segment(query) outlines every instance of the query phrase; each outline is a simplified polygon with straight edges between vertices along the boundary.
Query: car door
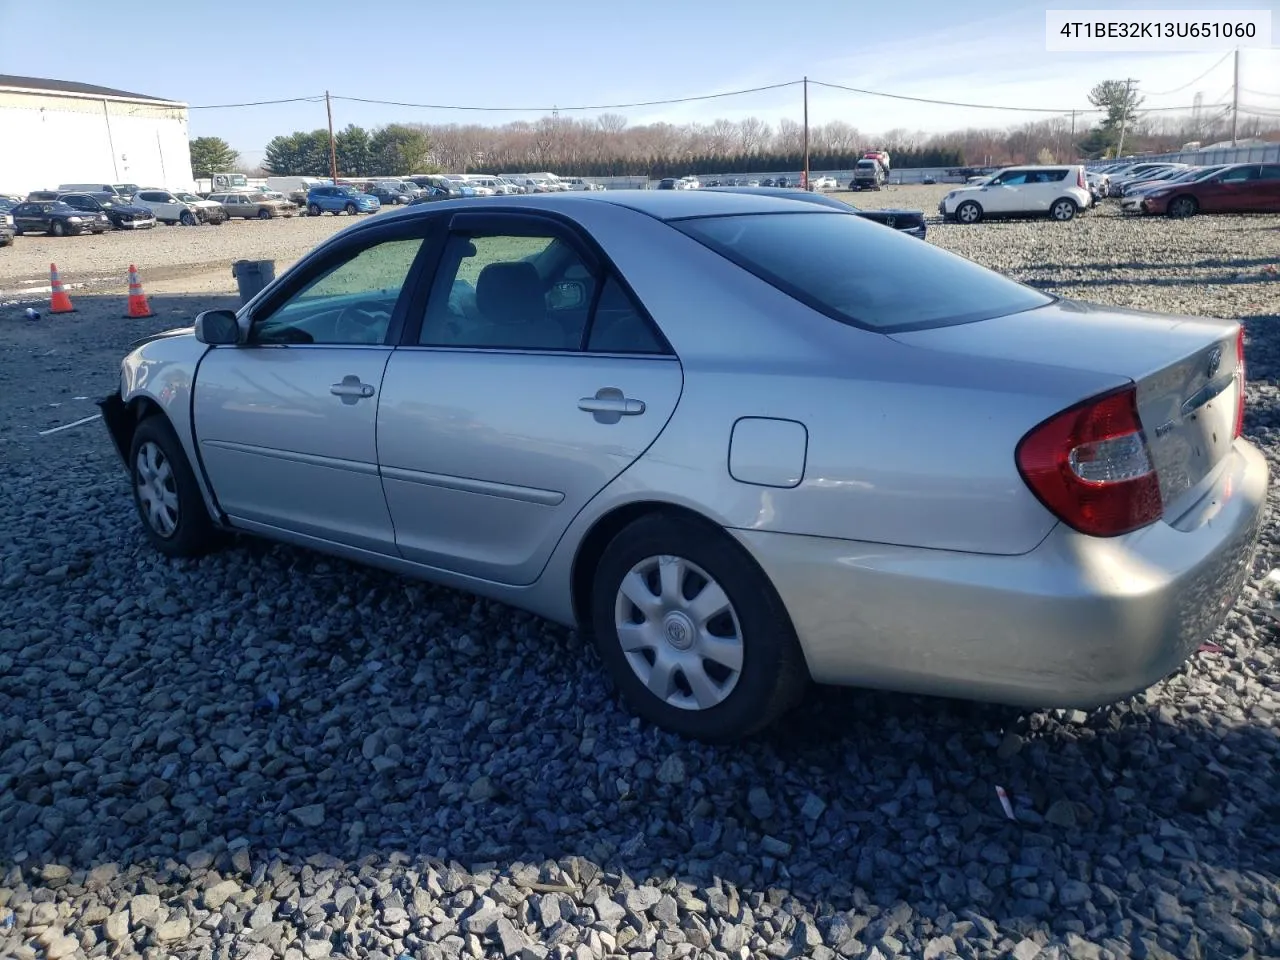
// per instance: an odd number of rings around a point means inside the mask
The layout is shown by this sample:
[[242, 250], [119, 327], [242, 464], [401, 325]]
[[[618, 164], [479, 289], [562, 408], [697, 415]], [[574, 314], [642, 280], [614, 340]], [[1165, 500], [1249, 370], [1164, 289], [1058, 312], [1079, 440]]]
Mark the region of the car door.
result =
[[422, 257], [426, 224], [420, 220], [386, 224], [357, 232], [321, 248], [239, 320], [246, 332], [241, 345], [213, 347], [198, 366], [192, 411], [200, 457], [221, 508], [241, 526], [290, 532], [377, 553], [394, 554], [395, 541], [377, 466], [376, 421], [384, 372]]
[[19, 231], [41, 231], [45, 229], [39, 210], [38, 204], [28, 202], [18, 204], [10, 211], [14, 218], [15, 228]]
[[563, 532], [583, 507], [654, 442], [673, 412], [684, 382], [679, 362], [619, 277], [574, 227], [540, 215], [468, 212], [454, 215], [426, 304], [417, 306], [388, 365], [378, 423], [378, 446], [382, 476], [401, 556], [426, 565], [505, 584], [528, 584], [536, 581]]
[[1260, 164], [1242, 164], [1223, 171], [1199, 198], [1200, 208], [1203, 212], [1219, 213], [1250, 212], [1253, 208], [1253, 191], [1257, 188], [1254, 182], [1258, 177]]
[[1256, 212], [1280, 212], [1280, 164], [1264, 164], [1260, 166], [1259, 179], [1255, 191], [1257, 198], [1257, 204], [1255, 208]]
[[1028, 210], [1025, 194], [1028, 172], [1024, 170], [1009, 170], [993, 179], [979, 190], [979, 202], [987, 213], [1009, 213], [1024, 212]]

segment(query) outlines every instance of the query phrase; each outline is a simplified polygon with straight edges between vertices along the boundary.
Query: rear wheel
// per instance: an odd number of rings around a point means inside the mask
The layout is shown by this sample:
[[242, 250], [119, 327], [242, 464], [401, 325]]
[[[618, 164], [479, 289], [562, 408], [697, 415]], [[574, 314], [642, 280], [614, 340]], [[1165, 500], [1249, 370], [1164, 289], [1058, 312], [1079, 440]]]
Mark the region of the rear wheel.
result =
[[1195, 215], [1198, 211], [1198, 202], [1194, 197], [1186, 196], [1179, 196], [1170, 201], [1167, 208], [1167, 216], [1174, 218], [1185, 218]]
[[131, 444], [130, 468], [135, 504], [147, 538], [156, 549], [170, 557], [193, 557], [207, 552], [218, 544], [219, 537], [207, 510], [194, 475], [177, 436], [169, 422], [162, 415], [151, 415], [138, 425]]
[[619, 533], [602, 554], [592, 586], [591, 625], [597, 649], [629, 706], [641, 717], [680, 735], [713, 742], [739, 739], [761, 730], [794, 706], [806, 684], [807, 674], [793, 628], [775, 589], [742, 548], [721, 531], [698, 522], [653, 515], [635, 522]]
[[955, 217], [957, 222], [965, 224], [974, 224], [982, 220], [983, 212], [981, 207], [976, 201], [968, 200], [961, 203], [957, 208], [955, 212]]
[[1070, 198], [1060, 198], [1051, 205], [1050, 212], [1051, 219], [1061, 222], [1071, 221], [1077, 213], [1078, 207], [1075, 201]]
[[316, 203], [310, 203], [307, 208], [309, 216], [317, 217], [322, 215], [322, 210]]

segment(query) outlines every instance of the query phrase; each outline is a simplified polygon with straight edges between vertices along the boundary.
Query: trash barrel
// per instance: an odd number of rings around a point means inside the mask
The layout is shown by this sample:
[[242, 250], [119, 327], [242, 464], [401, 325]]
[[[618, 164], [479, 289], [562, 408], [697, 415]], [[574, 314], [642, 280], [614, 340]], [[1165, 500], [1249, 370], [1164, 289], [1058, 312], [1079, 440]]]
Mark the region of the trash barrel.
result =
[[243, 305], [274, 279], [274, 261], [270, 260], [253, 261], [241, 259], [235, 262], [232, 267], [232, 275], [237, 280], [239, 293]]

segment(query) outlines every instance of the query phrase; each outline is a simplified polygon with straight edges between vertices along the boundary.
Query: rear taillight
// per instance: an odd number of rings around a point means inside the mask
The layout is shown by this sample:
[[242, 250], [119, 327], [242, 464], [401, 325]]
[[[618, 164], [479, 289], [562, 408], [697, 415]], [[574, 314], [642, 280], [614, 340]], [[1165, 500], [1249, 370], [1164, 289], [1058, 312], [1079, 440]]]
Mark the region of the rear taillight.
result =
[[1082, 189], [1086, 189], [1086, 180], [1083, 168], [1078, 168], [1077, 173], [1077, 186]]
[[1245, 398], [1246, 376], [1244, 345], [1244, 329], [1242, 325], [1237, 334], [1236, 347], [1236, 370], [1237, 404], [1236, 417], [1233, 438], [1242, 436], [1245, 407], [1246, 403]]
[[1047, 419], [1028, 433], [1019, 443], [1014, 456], [1024, 481], [1047, 508], [1064, 523], [1085, 534], [1103, 537], [1120, 535], [1152, 523], [1162, 515], [1163, 507], [1158, 483], [1137, 412], [1136, 389], [1130, 386], [1091, 398]]

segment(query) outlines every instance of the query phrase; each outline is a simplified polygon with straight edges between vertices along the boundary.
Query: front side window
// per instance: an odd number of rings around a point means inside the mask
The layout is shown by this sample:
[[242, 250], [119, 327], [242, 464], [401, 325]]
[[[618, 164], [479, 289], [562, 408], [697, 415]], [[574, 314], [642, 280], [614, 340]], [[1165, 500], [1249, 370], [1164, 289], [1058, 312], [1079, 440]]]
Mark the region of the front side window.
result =
[[479, 235], [470, 237], [455, 233], [448, 240], [423, 322], [419, 343], [428, 346], [557, 350], [579, 350], [594, 292], [595, 278], [570, 245], [552, 236]]
[[1002, 185], [1022, 185], [1028, 182], [1028, 172], [1024, 171], [1011, 171], [1001, 175], [992, 183]]
[[671, 226], [797, 300], [838, 321], [882, 332], [924, 328], [980, 320], [1029, 310], [1051, 303], [1053, 299], [962, 257], [895, 231], [887, 231], [854, 215], [818, 211], [691, 218], [669, 222]]
[[323, 272], [273, 310], [254, 318], [249, 342], [261, 344], [380, 344], [384, 341], [395, 306], [423, 243], [420, 238], [388, 240], [364, 248]]
[[1224, 183], [1233, 183], [1244, 182], [1256, 178], [1258, 168], [1253, 166], [1243, 166], [1224, 172], [1219, 180]]

